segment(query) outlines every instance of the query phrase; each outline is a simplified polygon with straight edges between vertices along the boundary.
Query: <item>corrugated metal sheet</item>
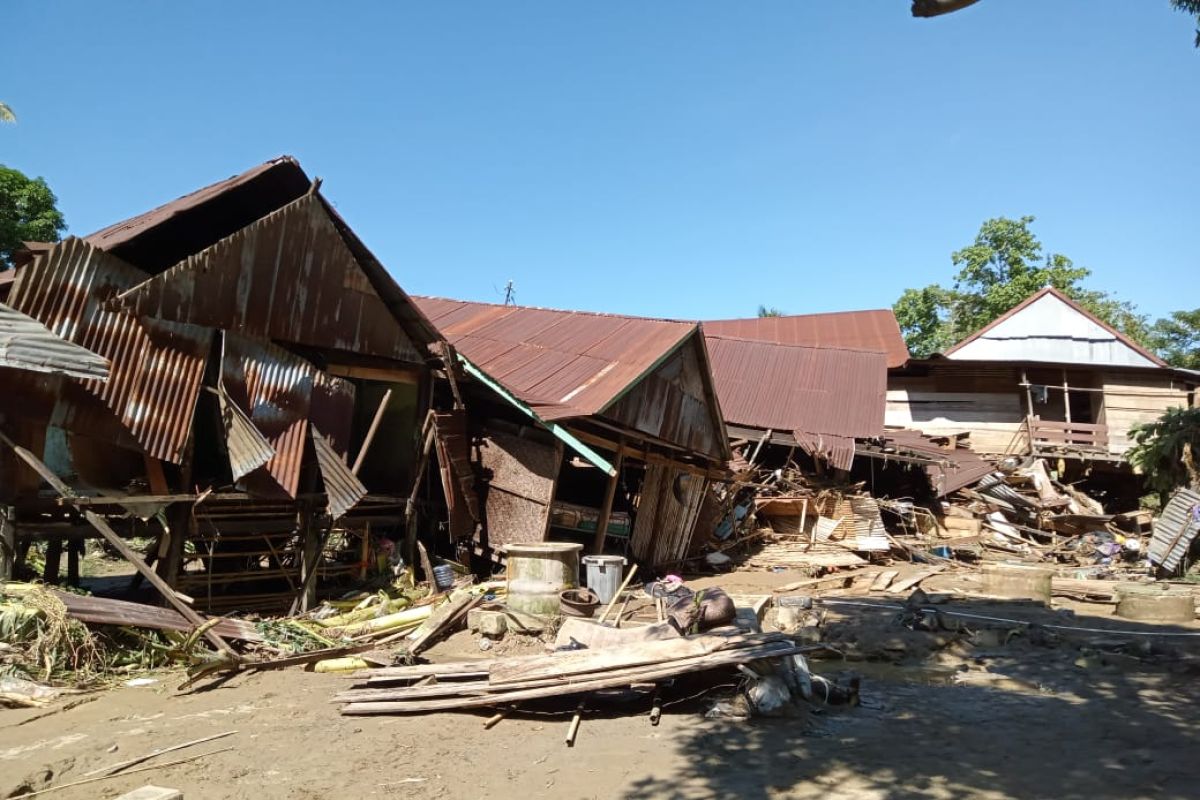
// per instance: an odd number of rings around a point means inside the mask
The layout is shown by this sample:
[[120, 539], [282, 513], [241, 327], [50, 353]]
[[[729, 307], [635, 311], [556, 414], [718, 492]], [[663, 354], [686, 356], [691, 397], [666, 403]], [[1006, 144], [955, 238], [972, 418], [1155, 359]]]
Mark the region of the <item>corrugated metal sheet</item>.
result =
[[245, 413], [275, 451], [275, 455], [260, 469], [246, 476], [255, 479], [268, 476], [277, 488], [292, 499], [296, 497], [305, 444], [312, 391], [317, 371], [311, 364], [277, 346], [226, 332], [221, 370], [221, 380], [230, 397]]
[[310, 429], [318, 465], [324, 485], [329, 516], [334, 520], [341, 518], [368, 494], [367, 490], [350, 469], [328, 439], [320, 433], [314, 424]]
[[891, 309], [874, 310], [708, 321], [702, 323], [706, 334], [779, 343], [817, 347], [833, 347], [876, 351], [887, 354], [887, 368], [904, 366], [909, 354], [897, 321]]
[[959, 447], [949, 448], [938, 445], [933, 438], [915, 430], [887, 430], [882, 439], [883, 447], [894, 450], [897, 454], [930, 459], [930, 463], [923, 467], [936, 496], [944, 496], [962, 488], [970, 486], [995, 471], [994, 465], [968, 449]]
[[1170, 500], [1160, 516], [1153, 524], [1153, 533], [1149, 549], [1149, 558], [1151, 562], [1167, 572], [1177, 571], [1196, 537], [1200, 532], [1200, 492], [1184, 489], [1176, 493]]
[[[191, 193], [143, 214], [108, 227], [87, 237], [90, 243], [119, 257], [150, 274], [155, 274], [174, 266], [310, 192], [311, 182], [297, 161], [289, 156], [283, 156]], [[416, 307], [383, 266], [329, 203], [317, 192], [316, 196], [378, 296], [412, 341], [421, 344], [421, 356], [425, 357], [424, 347], [440, 339], [435, 328]]]
[[230, 396], [223, 385], [219, 389], [219, 399], [223, 424], [226, 434], [226, 450], [230, 463], [232, 478], [235, 482], [268, 463], [275, 455], [275, 450], [254, 425], [248, 416]]
[[233, 330], [250, 336], [420, 363], [422, 356], [375, 291], [316, 195], [305, 195], [122, 294], [121, 301], [140, 315]]
[[781, 344], [725, 337], [708, 334], [706, 340], [714, 382], [726, 423], [762, 429], [790, 431], [803, 450], [826, 458], [832, 466], [846, 470], [852, 462], [855, 438], [871, 438], [882, 434], [886, 401], [886, 357], [879, 352]]
[[415, 297], [416, 303], [453, 345], [466, 357], [548, 420], [597, 414], [621, 396], [663, 358], [696, 332], [696, 324], [590, 313], [487, 304], [437, 298]]
[[1165, 362], [1091, 314], [1058, 290], [1047, 286], [966, 339], [945, 351], [944, 356], [956, 360], [1039, 362], [1101, 366], [1163, 367]]
[[54, 374], [60, 374], [82, 379], [107, 380], [109, 373], [109, 365], [107, 359], [57, 336], [37, 320], [0, 303], [0, 366]]
[[[11, 293], [9, 305], [41, 322], [55, 334], [105, 358], [111, 363], [108, 381], [67, 379], [59, 400], [68, 407], [58, 414], [65, 427], [94, 435], [118, 425], [136, 445], [158, 459], [179, 463], [182, 459], [209, 350], [211, 330], [195, 326], [138, 318], [108, 302], [122, 291], [146, 279], [143, 273], [75, 238], [66, 239], [20, 271]], [[115, 419], [97, 419], [95, 404], [74, 404], [72, 387], [76, 387], [102, 404]]]

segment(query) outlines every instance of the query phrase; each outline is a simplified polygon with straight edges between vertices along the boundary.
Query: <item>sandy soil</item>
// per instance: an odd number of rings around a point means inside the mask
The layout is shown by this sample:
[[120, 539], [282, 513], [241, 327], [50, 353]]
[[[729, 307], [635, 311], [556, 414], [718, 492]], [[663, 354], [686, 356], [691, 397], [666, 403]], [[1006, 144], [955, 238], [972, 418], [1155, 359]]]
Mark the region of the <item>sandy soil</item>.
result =
[[[191, 739], [236, 729], [228, 738], [159, 758], [158, 762], [228, 746], [234, 749], [197, 761], [48, 794], [59, 799], [110, 798], [147, 783], [180, 788], [188, 799], [245, 798], [256, 800], [346, 797], [482, 798], [881, 798], [1195, 798], [1199, 779], [1200, 728], [1193, 722], [1200, 687], [1195, 680], [1200, 638], [1150, 636], [1123, 638], [1097, 634], [1076, 637], [996, 625], [987, 634], [974, 630], [908, 630], [896, 610], [830, 605], [822, 633], [858, 660], [813, 663], [826, 675], [850, 668], [863, 676], [861, 707], [818, 710], [801, 719], [738, 721], [704, 719], [705, 698], [671, 705], [658, 728], [648, 724], [645, 700], [588, 711], [573, 750], [562, 742], [573, 705], [553, 702], [484, 731], [485, 714], [441, 714], [416, 717], [342, 717], [328, 699], [353, 679], [294, 670], [241, 676], [204, 691], [177, 694], [181, 674], [160, 674], [156, 686], [111, 690], [84, 704], [46, 717], [46, 710], [0, 711], [0, 798], [24, 785], [39, 788], [78, 779], [91, 769]], [[1075, 613], [958, 599], [940, 608], [1049, 621], [1092, 620]], [[434, 661], [488, 655], [464, 632], [430, 652]], [[753, 591], [797, 576], [773, 575], [717, 580], [735, 591]], [[1187, 631], [1124, 625], [1148, 633]], [[506, 643], [505, 654], [538, 645]], [[698, 686], [679, 685], [675, 696], [692, 694]]]

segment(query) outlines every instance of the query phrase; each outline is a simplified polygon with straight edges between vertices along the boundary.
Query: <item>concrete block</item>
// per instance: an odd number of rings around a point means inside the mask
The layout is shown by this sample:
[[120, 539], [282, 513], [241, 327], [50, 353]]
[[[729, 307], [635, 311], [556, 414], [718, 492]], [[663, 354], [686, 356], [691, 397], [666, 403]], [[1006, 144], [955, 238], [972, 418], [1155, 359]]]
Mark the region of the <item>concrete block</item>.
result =
[[503, 636], [507, 630], [507, 621], [503, 612], [479, 609], [471, 609], [468, 613], [467, 625], [470, 631], [493, 637]]
[[184, 796], [180, 790], [150, 785], [147, 785], [117, 797], [117, 800], [183, 800]]

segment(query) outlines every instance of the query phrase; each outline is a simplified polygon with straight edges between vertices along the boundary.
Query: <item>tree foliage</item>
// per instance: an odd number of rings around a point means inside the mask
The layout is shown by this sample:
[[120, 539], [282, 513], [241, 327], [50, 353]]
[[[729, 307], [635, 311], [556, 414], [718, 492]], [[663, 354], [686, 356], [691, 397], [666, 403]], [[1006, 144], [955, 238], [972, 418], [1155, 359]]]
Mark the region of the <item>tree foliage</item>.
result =
[[1130, 303], [1116, 300], [1104, 292], [1084, 288], [1081, 282], [1090, 275], [1090, 270], [1077, 266], [1064, 254], [1047, 252], [1030, 227], [1035, 220], [1031, 215], [1014, 220], [1003, 217], [985, 220], [972, 244], [953, 253], [951, 259], [958, 270], [950, 289], [937, 284], [905, 291], [893, 307], [911, 353], [916, 357], [925, 357], [944, 350], [984, 326], [1044, 287], [1051, 286], [1058, 289], [1097, 316], [1135, 339], [1144, 340], [1147, 334], [1146, 319], [1138, 314]]
[[1129, 433], [1136, 444], [1126, 454], [1127, 461], [1144, 474], [1147, 488], [1157, 493], [1164, 506], [1171, 493], [1180, 488], [1188, 486], [1200, 489], [1200, 475], [1197, 471], [1196, 459], [1200, 459], [1200, 408], [1170, 408], [1155, 422], [1134, 426]]
[[56, 206], [57, 198], [42, 178], [30, 178], [17, 170], [0, 165], [0, 269], [8, 269], [12, 264], [12, 252], [21, 247], [23, 241], [57, 241], [66, 228], [65, 220]]
[[1159, 320], [1150, 328], [1150, 340], [1157, 353], [1172, 366], [1200, 370], [1200, 308], [1189, 311], [1175, 311], [1168, 317]]
[[1195, 47], [1200, 48], [1200, 0], [1171, 0], [1173, 8], [1184, 13], [1194, 16], [1197, 20], [1197, 26], [1195, 42]]
[[16, 122], [16, 117], [10, 106], [0, 101], [0, 122], [11, 123]]
[[773, 317], [778, 317], [783, 316], [783, 312], [779, 309], [775, 307], [770, 307], [763, 305], [759, 305], [757, 312], [757, 316], [760, 318]]

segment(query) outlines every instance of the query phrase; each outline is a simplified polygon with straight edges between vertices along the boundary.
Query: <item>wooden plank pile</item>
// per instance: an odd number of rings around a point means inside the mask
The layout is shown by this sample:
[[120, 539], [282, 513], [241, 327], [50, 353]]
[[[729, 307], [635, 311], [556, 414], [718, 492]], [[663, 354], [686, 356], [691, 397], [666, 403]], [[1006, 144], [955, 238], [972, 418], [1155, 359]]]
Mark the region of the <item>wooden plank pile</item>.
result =
[[761, 659], [779, 658], [806, 650], [781, 633], [746, 634], [735, 628], [698, 635], [609, 648], [562, 651], [544, 655], [486, 661], [470, 661], [377, 669], [365, 672], [365, 680], [355, 688], [336, 695], [332, 700], [346, 704], [341, 710], [342, 714], [357, 715], [418, 713], [497, 706], [508, 707], [519, 702], [652, 683], [688, 673], [735, 667]]

